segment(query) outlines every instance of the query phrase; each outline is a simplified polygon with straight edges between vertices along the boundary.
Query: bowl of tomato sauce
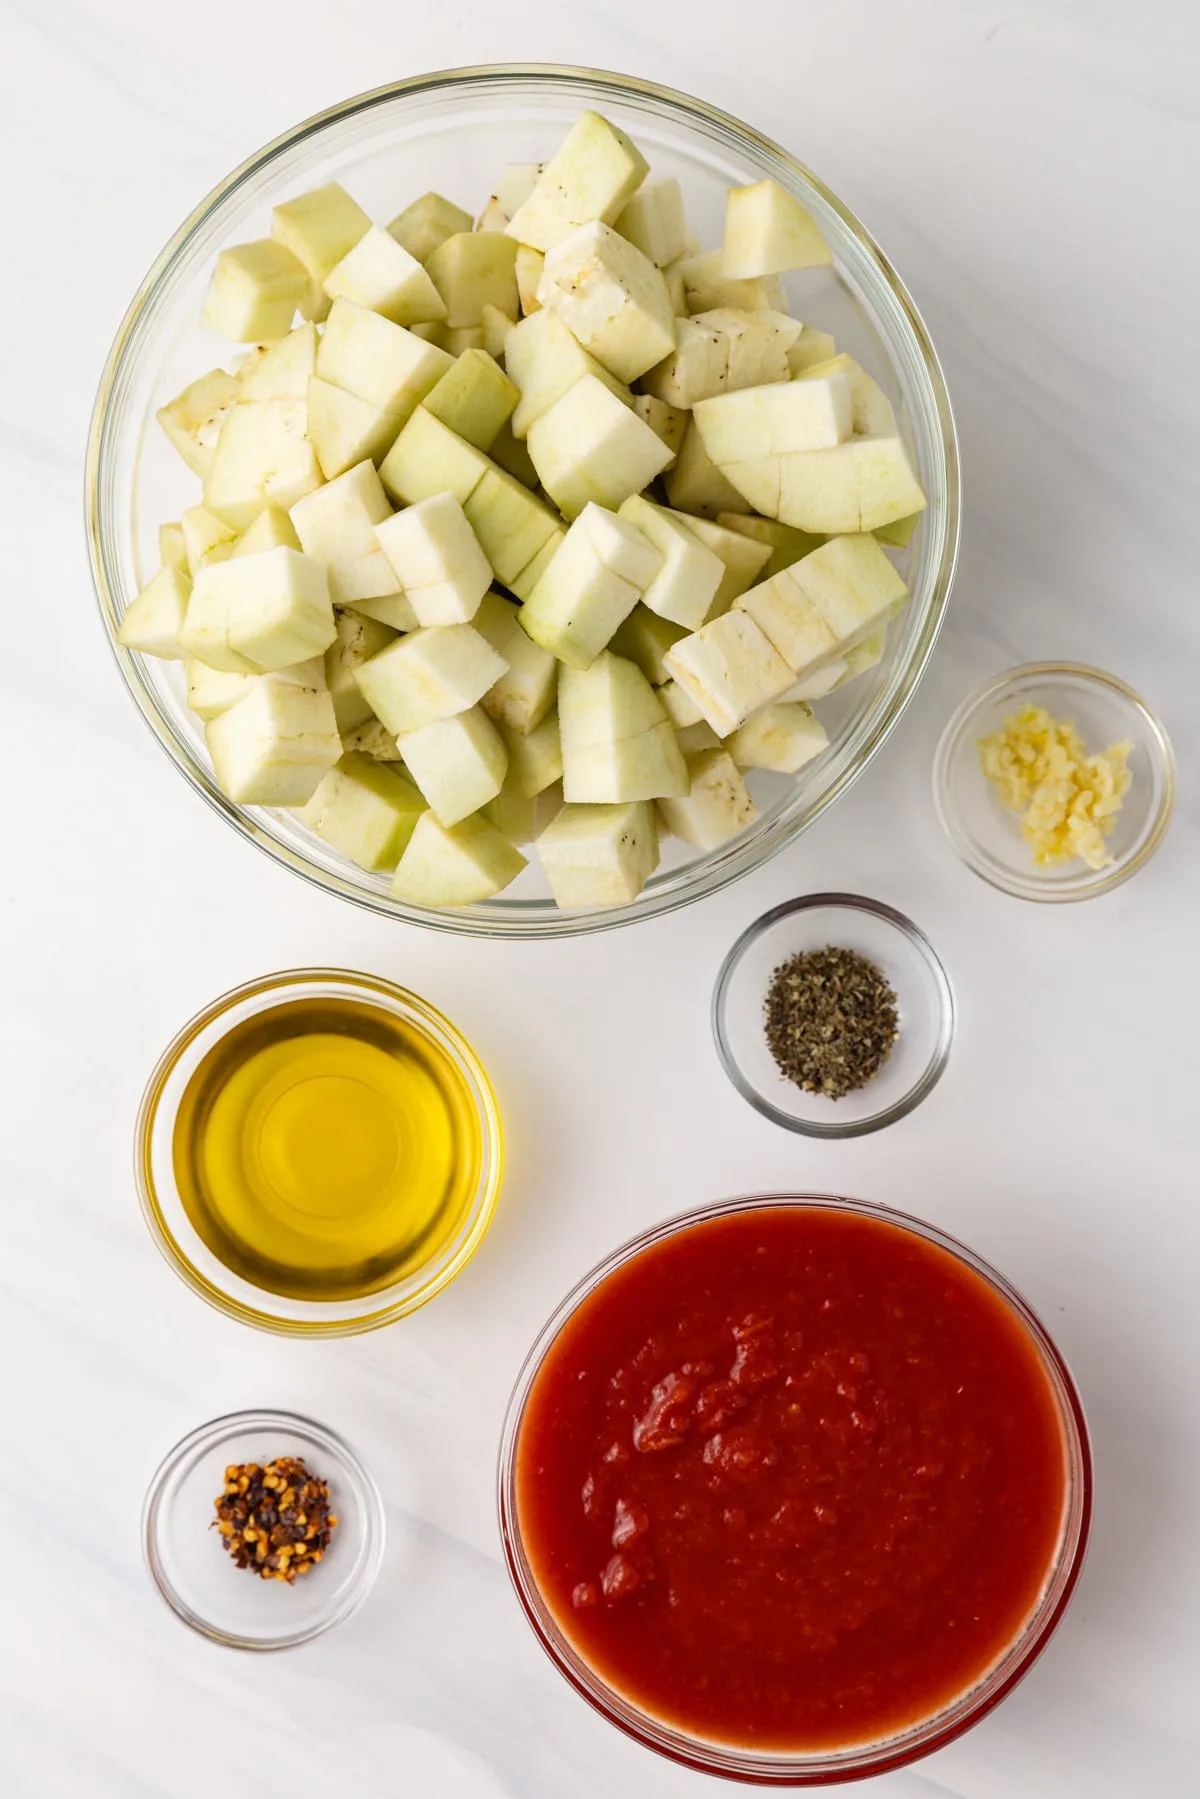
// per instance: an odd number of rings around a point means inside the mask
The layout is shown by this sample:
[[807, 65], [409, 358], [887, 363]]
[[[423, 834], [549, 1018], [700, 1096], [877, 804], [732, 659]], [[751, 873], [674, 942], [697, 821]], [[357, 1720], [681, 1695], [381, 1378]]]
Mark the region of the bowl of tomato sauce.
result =
[[510, 1401], [500, 1456], [500, 1523], [509, 1572], [529, 1622], [562, 1674], [608, 1719], [648, 1747], [700, 1771], [763, 1784], [816, 1785], [883, 1773], [942, 1747], [989, 1712], [1028, 1671], [1060, 1619], [1079, 1576], [1091, 1519], [1091, 1458], [1082, 1405], [1064, 1359], [1021, 1295], [973, 1252], [927, 1223], [878, 1205], [827, 1196], [767, 1195], [724, 1201], [664, 1222], [614, 1252], [571, 1292], [535, 1342]]

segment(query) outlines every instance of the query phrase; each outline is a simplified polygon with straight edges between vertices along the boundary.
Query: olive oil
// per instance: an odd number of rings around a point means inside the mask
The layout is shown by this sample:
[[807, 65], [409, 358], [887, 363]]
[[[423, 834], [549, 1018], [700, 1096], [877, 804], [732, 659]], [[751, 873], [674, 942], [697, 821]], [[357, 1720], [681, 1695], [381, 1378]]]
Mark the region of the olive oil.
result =
[[172, 1144], [176, 1185], [191, 1224], [211, 1252], [232, 1272], [263, 1290], [299, 1300], [343, 1300], [378, 1292], [428, 1263], [457, 1231], [477, 1189], [484, 1150], [478, 1111], [462, 1074], [441, 1047], [415, 1025], [356, 998], [309, 998], [285, 1003], [236, 1024], [207, 1054], [190, 1079], [179, 1105]]

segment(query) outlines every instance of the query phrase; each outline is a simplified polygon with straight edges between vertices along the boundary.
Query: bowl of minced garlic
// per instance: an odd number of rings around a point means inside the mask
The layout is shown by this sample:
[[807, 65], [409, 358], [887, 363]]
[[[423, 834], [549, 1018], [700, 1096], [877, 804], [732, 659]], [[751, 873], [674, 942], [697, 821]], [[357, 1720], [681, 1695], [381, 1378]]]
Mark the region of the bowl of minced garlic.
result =
[[1175, 796], [1174, 758], [1163, 726], [1136, 693], [1117, 678], [1080, 664], [1029, 664], [994, 679], [960, 706], [944, 732], [935, 760], [935, 796], [942, 823], [964, 862], [992, 884], [1021, 897], [1043, 900], [1078, 900], [1112, 888], [1144, 864], [1164, 834]]
[[1003, 805], [1019, 816], [1022, 834], [1038, 866], [1046, 868], [1078, 856], [1094, 872], [1111, 865], [1113, 858], [1107, 843], [1133, 779], [1128, 764], [1134, 745], [1128, 737], [1097, 753], [1088, 753], [1073, 720], [1053, 718], [1045, 707], [1027, 703], [1005, 719], [1000, 729], [978, 741], [981, 766]]

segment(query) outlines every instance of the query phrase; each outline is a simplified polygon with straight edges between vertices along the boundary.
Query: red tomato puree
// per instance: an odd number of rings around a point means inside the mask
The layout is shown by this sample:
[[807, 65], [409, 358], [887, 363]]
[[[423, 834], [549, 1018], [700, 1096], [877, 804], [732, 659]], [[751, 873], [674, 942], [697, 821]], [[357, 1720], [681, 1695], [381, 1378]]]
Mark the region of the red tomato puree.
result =
[[970, 1267], [910, 1230], [832, 1207], [753, 1208], [683, 1229], [617, 1269], [579, 1306], [550, 1347], [529, 1393], [517, 1440], [516, 1515], [535, 1582], [577, 1653], [612, 1687], [659, 1720], [717, 1742], [777, 1750], [829, 1749], [882, 1738], [933, 1715], [977, 1682], [1022, 1629], [1054, 1564], [1066, 1505], [1066, 1448], [1058, 1405], [1035, 1343], [1014, 1310]]

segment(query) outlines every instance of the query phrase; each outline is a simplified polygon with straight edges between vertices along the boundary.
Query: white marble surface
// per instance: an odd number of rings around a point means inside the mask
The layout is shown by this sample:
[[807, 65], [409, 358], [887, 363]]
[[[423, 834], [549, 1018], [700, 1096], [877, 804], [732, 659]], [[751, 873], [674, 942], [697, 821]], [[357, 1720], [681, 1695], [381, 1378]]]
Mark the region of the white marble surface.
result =
[[[654, 9], [630, 0], [565, 7], [208, 0], [203, 9], [135, 0], [5, 0], [0, 6], [0, 134], [4, 155], [0, 508], [9, 653], [0, 665], [5, 805], [0, 1258], [0, 1789], [7, 1799], [205, 1799], [224, 1791], [387, 1799], [676, 1799], [710, 1789], [621, 1739], [569, 1693], [525, 1629], [498, 1558], [491, 1471], [502, 1409], [521, 1353], [559, 1293], [606, 1249], [649, 1220], [704, 1197], [787, 1183], [875, 1196], [924, 1213], [993, 1258], [1040, 1306], [1077, 1370], [1094, 1427], [1100, 1493], [1092, 1556], [1068, 1620], [1032, 1677], [990, 1721], [938, 1757], [871, 1787], [891, 1799], [1177, 1799], [1200, 1792], [1197, 1363], [1195, 1091], [1197, 809], [1194, 325], [1199, 264], [1187, 171], [1198, 166], [1196, 11], [1181, 0], [917, 0]], [[80, 532], [82, 449], [93, 387], [125, 301], [176, 222], [232, 164], [300, 115], [403, 72], [521, 56], [631, 69], [715, 100], [795, 148], [859, 209], [908, 280], [941, 348], [959, 415], [968, 492], [964, 555], [950, 622], [931, 672], [885, 757], [821, 826], [752, 879], [685, 914], [591, 942], [523, 948], [451, 941], [359, 915], [255, 855], [184, 787], [136, 715], [103, 648]], [[168, 1273], [144, 1233], [130, 1182], [130, 1127], [145, 1072], [174, 1028], [214, 993], [265, 968], [326, 960], [411, 982], [463, 1024], [495, 1071], [511, 1133], [508, 1190], [486, 1250], [448, 1295], [399, 1328], [341, 1345], [274, 1342], [213, 1315]], [[950, 1073], [920, 1113], [886, 1134], [840, 1147], [792, 1141], [755, 1116], [724, 1083], [707, 1034], [709, 984], [730, 938], [770, 902], [822, 885], [866, 890], [911, 912], [946, 956], [962, 1007]], [[955, 863], [930, 808], [928, 767], [940, 725], [966, 688], [1000, 666], [1048, 653], [1088, 658], [1128, 676], [1162, 710], [1181, 753], [1182, 803], [1166, 847], [1134, 884], [1090, 906], [1040, 910], [991, 893]], [[377, 1593], [350, 1626], [295, 1655], [251, 1661], [192, 1638], [163, 1608], [140, 1567], [137, 1516], [146, 1479], [168, 1445], [206, 1416], [256, 1402], [299, 1406], [346, 1430], [388, 1494], [390, 1550]]]

